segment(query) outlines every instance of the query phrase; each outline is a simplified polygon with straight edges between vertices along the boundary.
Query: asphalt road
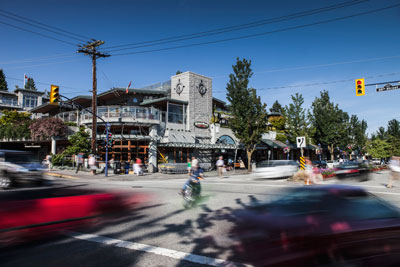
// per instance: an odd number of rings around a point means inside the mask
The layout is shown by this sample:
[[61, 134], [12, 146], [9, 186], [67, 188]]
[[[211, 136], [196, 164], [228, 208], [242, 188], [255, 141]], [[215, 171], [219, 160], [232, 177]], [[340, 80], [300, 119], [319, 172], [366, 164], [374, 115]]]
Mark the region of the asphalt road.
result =
[[[254, 180], [250, 175], [225, 178], [209, 178], [202, 182], [203, 190], [201, 202], [195, 207], [188, 210], [184, 209], [178, 192], [185, 179], [120, 181], [101, 179], [82, 179], [76, 180], [54, 179], [52, 187], [60, 187], [71, 186], [84, 189], [117, 190], [126, 190], [133, 193], [145, 193], [149, 196], [148, 200], [132, 212], [102, 223], [76, 232], [67, 232], [61, 237], [10, 248], [0, 252], [0, 266], [191, 266], [219, 265], [224, 266], [240, 266], [241, 256], [234, 253], [235, 240], [230, 231], [234, 223], [233, 211], [243, 209], [258, 202], [270, 201], [280, 196], [286, 188], [304, 185], [284, 180]], [[386, 171], [372, 174], [372, 180], [366, 182], [346, 181], [346, 183], [358, 185], [400, 207], [400, 183], [391, 189], [384, 188], [390, 174]], [[337, 180], [330, 180], [326, 183], [337, 183]], [[17, 189], [28, 191], [37, 189]], [[10, 190], [6, 194], [13, 194]]]

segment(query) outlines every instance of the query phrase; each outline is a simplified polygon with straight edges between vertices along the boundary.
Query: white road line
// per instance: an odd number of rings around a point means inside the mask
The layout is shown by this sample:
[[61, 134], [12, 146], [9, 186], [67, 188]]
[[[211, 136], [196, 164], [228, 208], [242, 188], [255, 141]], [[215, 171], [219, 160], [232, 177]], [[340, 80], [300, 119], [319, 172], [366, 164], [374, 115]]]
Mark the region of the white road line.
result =
[[252, 266], [219, 259], [177, 251], [149, 245], [115, 239], [110, 238], [97, 235], [80, 233], [76, 232], [68, 232], [67, 235], [74, 238], [108, 245], [112, 245], [118, 247], [134, 250], [151, 253], [172, 258], [180, 260], [183, 260], [195, 263], [213, 266]]
[[372, 191], [368, 191], [371, 193], [377, 194], [381, 194], [396, 195], [400, 195], [400, 193], [388, 192], [384, 192]]

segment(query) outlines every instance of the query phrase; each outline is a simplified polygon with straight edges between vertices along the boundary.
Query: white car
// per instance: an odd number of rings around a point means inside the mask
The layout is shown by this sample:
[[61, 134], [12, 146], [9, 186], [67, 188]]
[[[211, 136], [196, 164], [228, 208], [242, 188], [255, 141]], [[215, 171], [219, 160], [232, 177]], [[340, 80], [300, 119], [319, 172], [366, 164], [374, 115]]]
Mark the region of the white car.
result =
[[292, 160], [271, 160], [269, 161], [264, 161], [257, 163], [252, 175], [257, 177], [258, 178], [285, 178], [293, 176], [299, 169], [299, 164]]
[[334, 168], [335, 168], [340, 165], [340, 162], [337, 160], [328, 160], [327, 163], [327, 167], [331, 169]]

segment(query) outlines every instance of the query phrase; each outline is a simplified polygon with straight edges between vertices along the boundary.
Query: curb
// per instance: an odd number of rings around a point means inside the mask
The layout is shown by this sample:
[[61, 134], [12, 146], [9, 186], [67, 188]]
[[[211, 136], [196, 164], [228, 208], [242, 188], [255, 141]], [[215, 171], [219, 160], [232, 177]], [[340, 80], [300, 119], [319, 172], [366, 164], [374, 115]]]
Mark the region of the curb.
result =
[[59, 174], [57, 173], [52, 173], [46, 172], [43, 174], [50, 176], [61, 178], [74, 179], [80, 179], [80, 178], [68, 175]]

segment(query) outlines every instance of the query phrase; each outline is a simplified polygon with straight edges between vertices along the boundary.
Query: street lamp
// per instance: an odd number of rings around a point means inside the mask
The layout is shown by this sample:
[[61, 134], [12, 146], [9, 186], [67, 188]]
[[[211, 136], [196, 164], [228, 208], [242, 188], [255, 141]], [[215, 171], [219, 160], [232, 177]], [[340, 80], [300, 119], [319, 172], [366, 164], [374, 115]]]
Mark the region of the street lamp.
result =
[[319, 149], [318, 147], [319, 151], [319, 161], [321, 161], [322, 153], [321, 144], [319, 143], [318, 145]]

